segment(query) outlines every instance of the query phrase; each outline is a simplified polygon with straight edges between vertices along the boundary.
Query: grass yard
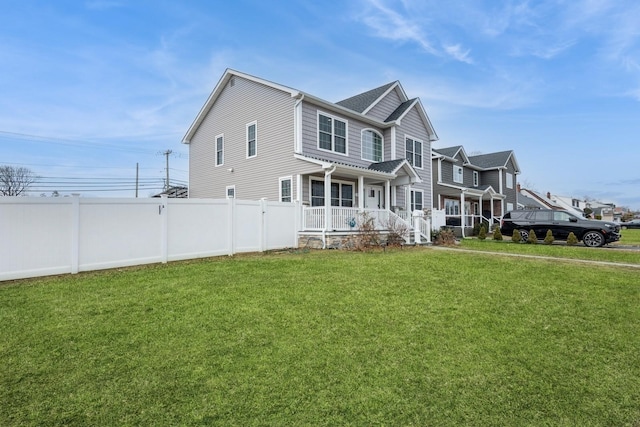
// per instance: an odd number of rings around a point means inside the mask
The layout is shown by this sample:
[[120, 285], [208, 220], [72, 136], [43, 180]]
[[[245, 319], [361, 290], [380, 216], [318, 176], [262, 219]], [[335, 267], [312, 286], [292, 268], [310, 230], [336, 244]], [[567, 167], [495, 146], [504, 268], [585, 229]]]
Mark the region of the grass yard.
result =
[[355, 425], [638, 426], [640, 422], [640, 271], [634, 268], [593, 266], [558, 260], [517, 259], [505, 256], [418, 248], [383, 252], [360, 253], [336, 251], [240, 256], [30, 280], [0, 284], [0, 426], [98, 425]]
[[626, 245], [640, 246], [640, 229], [622, 229], [621, 232], [622, 238], [619, 244]]

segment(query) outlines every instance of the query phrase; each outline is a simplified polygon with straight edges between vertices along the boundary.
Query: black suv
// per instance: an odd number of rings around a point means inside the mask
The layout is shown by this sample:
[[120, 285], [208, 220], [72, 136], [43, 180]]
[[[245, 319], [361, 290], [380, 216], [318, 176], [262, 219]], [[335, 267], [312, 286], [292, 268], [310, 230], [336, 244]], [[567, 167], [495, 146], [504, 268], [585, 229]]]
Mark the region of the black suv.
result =
[[533, 230], [538, 238], [543, 239], [549, 229], [551, 231], [555, 240], [566, 240], [570, 232], [571, 232], [588, 247], [597, 247], [620, 240], [620, 226], [612, 222], [593, 220], [577, 217], [567, 211], [547, 209], [537, 209], [533, 210], [517, 210], [506, 213], [501, 222], [501, 234], [508, 236], [512, 235], [514, 230], [518, 230], [524, 240], [528, 239], [529, 231]]

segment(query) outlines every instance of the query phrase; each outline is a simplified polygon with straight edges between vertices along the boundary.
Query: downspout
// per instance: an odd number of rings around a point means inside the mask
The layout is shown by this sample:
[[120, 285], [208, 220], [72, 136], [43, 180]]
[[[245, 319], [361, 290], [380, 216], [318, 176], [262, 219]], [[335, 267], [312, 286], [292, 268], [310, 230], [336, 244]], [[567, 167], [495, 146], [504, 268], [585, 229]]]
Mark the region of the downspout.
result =
[[331, 174], [336, 171], [337, 165], [332, 165], [330, 169], [325, 171], [324, 183], [325, 215], [325, 225], [323, 229], [322, 239], [323, 243], [323, 249], [326, 249], [326, 232], [332, 228], [331, 201]]
[[305, 95], [303, 94], [298, 94], [296, 97], [296, 101], [294, 105], [294, 152], [302, 154], [302, 111], [301, 104], [304, 99]]

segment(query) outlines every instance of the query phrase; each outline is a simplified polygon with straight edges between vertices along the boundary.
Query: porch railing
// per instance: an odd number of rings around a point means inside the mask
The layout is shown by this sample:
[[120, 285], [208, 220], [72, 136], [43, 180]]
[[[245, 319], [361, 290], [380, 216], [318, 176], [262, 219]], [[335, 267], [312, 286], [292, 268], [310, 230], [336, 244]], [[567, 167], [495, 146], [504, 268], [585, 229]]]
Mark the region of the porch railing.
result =
[[[358, 229], [359, 223], [362, 218], [361, 213], [366, 212], [369, 217], [373, 219], [377, 229], [384, 229], [389, 217], [389, 211], [381, 209], [371, 210], [373, 209], [365, 209], [342, 207], [330, 207], [331, 219], [331, 229], [335, 231], [354, 231]], [[303, 212], [303, 229], [311, 231], [321, 231], [325, 229], [325, 207], [304, 207]]]

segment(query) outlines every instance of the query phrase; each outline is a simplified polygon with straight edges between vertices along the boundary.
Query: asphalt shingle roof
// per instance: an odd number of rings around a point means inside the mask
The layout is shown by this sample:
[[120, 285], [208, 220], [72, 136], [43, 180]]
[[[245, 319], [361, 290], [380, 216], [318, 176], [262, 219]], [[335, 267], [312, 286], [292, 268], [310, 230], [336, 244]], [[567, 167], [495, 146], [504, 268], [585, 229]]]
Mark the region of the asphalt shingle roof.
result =
[[359, 94], [338, 102], [336, 104], [354, 111], [362, 113], [393, 85], [398, 82], [392, 82], [387, 84], [360, 94]]
[[485, 169], [495, 167], [501, 167], [506, 166], [510, 156], [512, 155], [513, 151], [502, 151], [504, 152], [499, 152], [473, 156], [469, 156], [470, 163], [474, 165]]
[[454, 157], [458, 151], [463, 147], [461, 146], [455, 146], [451, 147], [437, 149], [433, 149], [433, 151], [439, 154], [441, 154], [447, 157]]
[[416, 98], [405, 101], [396, 108], [396, 110], [384, 121], [386, 122], [390, 122], [398, 119], [411, 105], [415, 100]]
[[374, 163], [369, 166], [368, 169], [389, 173], [393, 173], [398, 166], [406, 160], [404, 159], [398, 159], [394, 160], [387, 161]]

